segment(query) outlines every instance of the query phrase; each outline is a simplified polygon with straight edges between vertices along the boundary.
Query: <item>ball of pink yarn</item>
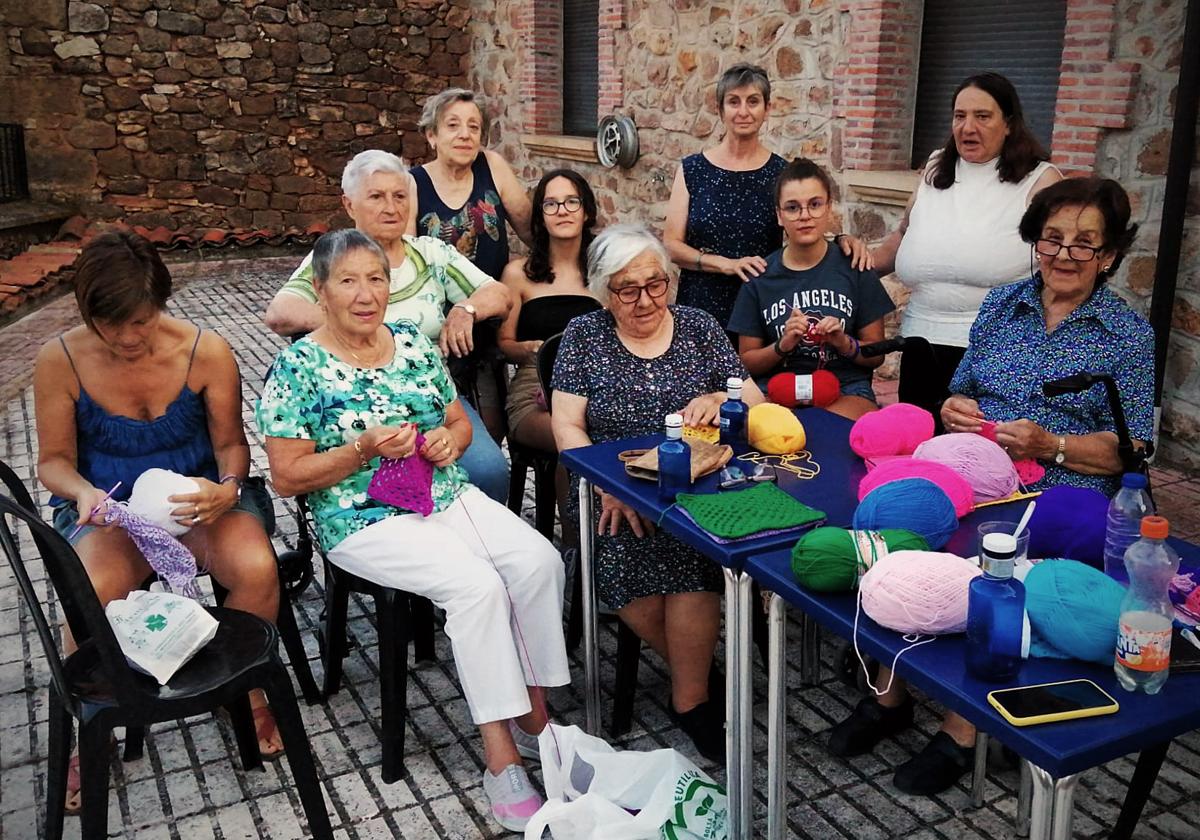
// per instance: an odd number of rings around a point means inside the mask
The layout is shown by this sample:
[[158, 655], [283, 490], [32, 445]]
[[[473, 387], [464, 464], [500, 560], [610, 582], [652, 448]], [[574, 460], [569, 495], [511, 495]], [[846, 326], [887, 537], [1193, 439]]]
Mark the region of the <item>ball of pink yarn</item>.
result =
[[905, 403], [895, 403], [877, 411], [867, 413], [855, 422], [850, 432], [849, 440], [852, 450], [861, 457], [868, 458], [876, 456], [912, 454], [918, 445], [932, 437], [934, 432], [934, 419], [931, 413], [917, 406]]
[[900, 633], [942, 634], [959, 633], [966, 630], [969, 582], [981, 572], [973, 563], [954, 554], [911, 550], [900, 550], [889, 554], [877, 561], [866, 573], [860, 583], [862, 610], [880, 625]]
[[942, 463], [914, 457], [883, 462], [873, 469], [860, 481], [858, 492], [859, 501], [863, 500], [873, 489], [891, 481], [908, 478], [923, 478], [932, 482], [945, 492], [953, 504], [957, 516], [961, 517], [972, 511], [974, 504], [974, 492], [971, 486], [959, 473]]
[[913, 457], [945, 464], [965, 479], [972, 488], [975, 502], [986, 502], [1008, 497], [1018, 489], [1018, 473], [1011, 459], [999, 444], [973, 433], [951, 433], [935, 437], [917, 447]]

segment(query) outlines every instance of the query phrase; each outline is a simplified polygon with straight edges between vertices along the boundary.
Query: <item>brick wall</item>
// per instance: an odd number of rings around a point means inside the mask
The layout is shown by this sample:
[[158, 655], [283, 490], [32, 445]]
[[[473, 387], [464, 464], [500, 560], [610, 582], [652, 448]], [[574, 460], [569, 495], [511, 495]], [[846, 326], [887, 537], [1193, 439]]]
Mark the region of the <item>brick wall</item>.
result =
[[31, 186], [35, 197], [76, 203], [90, 216], [144, 225], [275, 228], [329, 220], [339, 214], [339, 174], [347, 158], [364, 148], [383, 148], [415, 158], [425, 154], [427, 145], [415, 130], [421, 99], [448, 86], [465, 82], [469, 0], [100, 0], [3, 0], [0, 4], [0, 121], [22, 123], [26, 130]]
[[[618, 110], [632, 116], [639, 127], [642, 158], [630, 171], [608, 170], [594, 164], [572, 164], [587, 177], [598, 195], [603, 221], [645, 221], [660, 229], [674, 172], [681, 157], [715, 144], [721, 135], [713, 89], [721, 70], [740, 60], [763, 64], [772, 77], [774, 108], [763, 133], [766, 144], [786, 157], [804, 154], [830, 166], [843, 185], [840, 210], [845, 229], [874, 239], [895, 226], [901, 208], [866, 201], [844, 186], [846, 170], [907, 168], [921, 0], [785, 0], [771, 5], [755, 0], [658, 3], [651, 0], [606, 0], [601, 14], [622, 10], [621, 25], [612, 27], [613, 63], [623, 90]], [[1143, 313], [1148, 310], [1182, 34], [1183, 3], [1166, 0], [1069, 0], [1062, 84], [1056, 108], [1054, 160], [1070, 171], [1090, 170], [1118, 179], [1129, 189], [1142, 232], [1131, 256], [1112, 286]], [[529, 152], [519, 141], [523, 131], [552, 131], [536, 121], [534, 103], [523, 86], [528, 63], [514, 14], [480, 7], [472, 23], [471, 80], [489, 98], [498, 129], [498, 148], [529, 184], [564, 160]], [[1168, 372], [1162, 451], [1170, 462], [1200, 464], [1200, 170], [1194, 171]], [[524, 0], [517, 6], [532, 13], [542, 4]]]

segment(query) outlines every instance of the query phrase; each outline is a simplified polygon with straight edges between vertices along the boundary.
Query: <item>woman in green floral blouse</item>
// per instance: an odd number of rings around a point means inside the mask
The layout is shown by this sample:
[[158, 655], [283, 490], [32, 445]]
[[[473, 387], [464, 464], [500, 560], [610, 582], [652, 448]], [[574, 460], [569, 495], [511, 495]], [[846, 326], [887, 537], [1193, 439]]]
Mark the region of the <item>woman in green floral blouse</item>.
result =
[[[508, 829], [519, 830], [542, 802], [521, 765], [521, 756], [537, 757], [537, 735], [546, 723], [539, 686], [564, 685], [570, 680], [561, 622], [564, 568], [553, 546], [519, 518], [470, 484], [457, 458], [471, 442], [471, 428], [435, 346], [409, 321], [384, 324], [389, 274], [385, 252], [362, 232], [349, 228], [324, 235], [312, 252], [315, 285], [325, 324], [278, 355], [257, 408], [257, 423], [265, 437], [274, 485], [282, 495], [307, 494], [329, 561], [358, 576], [425, 596], [447, 612], [445, 630], [451, 640], [465, 698], [482, 735], [487, 767], [483, 778], [495, 818]], [[431, 462], [433, 512], [427, 516], [375, 500], [366, 492], [380, 457], [401, 459], [415, 456]]]

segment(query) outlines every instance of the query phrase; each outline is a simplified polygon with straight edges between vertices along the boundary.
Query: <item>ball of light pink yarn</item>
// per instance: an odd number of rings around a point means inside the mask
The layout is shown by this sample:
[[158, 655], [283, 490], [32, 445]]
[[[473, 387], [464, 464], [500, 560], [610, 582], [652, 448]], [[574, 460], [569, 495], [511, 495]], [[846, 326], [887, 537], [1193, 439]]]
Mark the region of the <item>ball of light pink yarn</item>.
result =
[[905, 403], [895, 403], [877, 411], [867, 413], [856, 421], [850, 431], [849, 440], [852, 450], [862, 458], [891, 455], [911, 455], [919, 444], [934, 437], [934, 419], [932, 414], [923, 408]]
[[1018, 489], [1018, 474], [1012, 460], [1000, 445], [980, 435], [972, 433], [951, 433], [935, 437], [917, 447], [913, 457], [943, 463], [962, 476], [972, 488], [975, 502], [986, 502], [1008, 497]]
[[869, 492], [883, 484], [893, 481], [908, 478], [924, 478], [934, 483], [945, 492], [953, 504], [957, 516], [961, 517], [972, 511], [974, 504], [974, 492], [970, 484], [959, 473], [942, 463], [913, 457], [913, 458], [892, 460], [881, 463], [860, 480], [858, 491], [859, 502], [863, 500]]
[[902, 550], [887, 554], [869, 569], [860, 582], [862, 610], [879, 625], [900, 633], [945, 634], [964, 632], [966, 628], [969, 582], [981, 572], [972, 562], [953, 554], [937, 552]]

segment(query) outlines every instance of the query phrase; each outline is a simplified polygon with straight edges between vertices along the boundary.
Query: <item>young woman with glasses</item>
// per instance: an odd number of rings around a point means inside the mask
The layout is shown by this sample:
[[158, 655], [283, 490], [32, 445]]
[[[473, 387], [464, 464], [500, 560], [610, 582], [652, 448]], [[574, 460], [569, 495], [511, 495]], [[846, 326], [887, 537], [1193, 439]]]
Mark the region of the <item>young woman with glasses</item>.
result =
[[882, 357], [863, 358], [859, 345], [884, 339], [883, 317], [895, 308], [874, 271], [855, 269], [846, 255], [827, 238], [832, 220], [832, 183], [827, 173], [811, 160], [800, 158], [787, 165], [775, 183], [776, 220], [786, 233], [787, 245], [767, 258], [763, 273], [740, 288], [729, 324], [729, 330], [738, 335], [738, 349], [743, 363], [761, 385], [778, 372], [808, 374], [823, 367], [838, 377], [842, 394], [828, 409], [853, 420], [878, 407], [871, 384], [872, 370], [881, 363]]

